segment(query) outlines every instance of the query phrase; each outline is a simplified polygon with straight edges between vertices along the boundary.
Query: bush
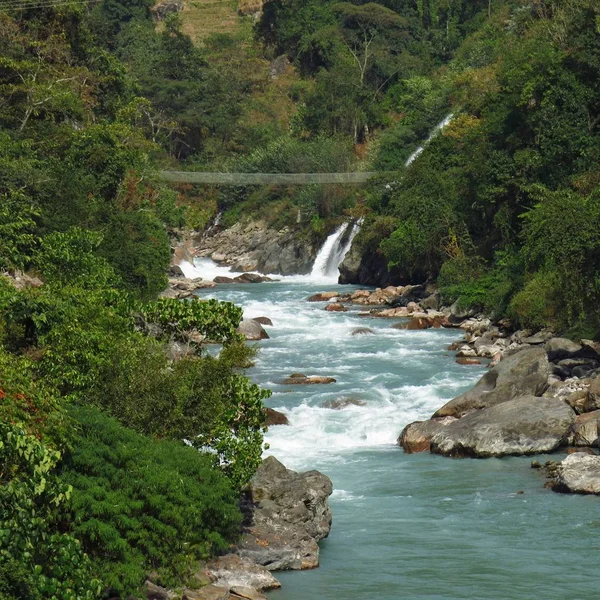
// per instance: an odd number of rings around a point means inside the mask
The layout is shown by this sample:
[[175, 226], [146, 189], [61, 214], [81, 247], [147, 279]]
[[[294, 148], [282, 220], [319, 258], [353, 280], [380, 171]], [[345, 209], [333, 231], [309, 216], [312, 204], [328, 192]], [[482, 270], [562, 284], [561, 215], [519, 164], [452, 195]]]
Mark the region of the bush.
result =
[[260, 464], [263, 438], [263, 401], [271, 393], [261, 389], [240, 373], [238, 367], [248, 361], [248, 351], [244, 345], [234, 345], [224, 349], [219, 357], [205, 356], [189, 356], [170, 365], [161, 346], [152, 340], [128, 340], [116, 348], [112, 360], [106, 362], [87, 398], [140, 433], [178, 440], [185, 439], [198, 448], [209, 448], [216, 465], [221, 467], [238, 487], [246, 483]]
[[548, 271], [540, 271], [534, 275], [521, 291], [512, 298], [509, 308], [509, 313], [520, 326], [536, 329], [544, 327], [558, 327], [565, 315], [560, 314], [562, 308], [559, 299], [560, 280], [554, 272]]
[[72, 509], [72, 529], [91, 558], [95, 573], [112, 592], [124, 596], [138, 592], [149, 572], [156, 571], [163, 585], [174, 585], [190, 572], [195, 562], [225, 549], [235, 540], [241, 521], [238, 499], [226, 477], [213, 468], [213, 460], [180, 442], [157, 441], [137, 434], [93, 408], [78, 407], [71, 410], [72, 415], [79, 425], [74, 449], [64, 462], [61, 473], [62, 482], [73, 486]]
[[17, 425], [2, 423], [0, 427], [0, 597], [4, 600], [92, 600], [100, 596], [100, 582], [93, 578], [89, 559], [82, 553], [80, 542], [70, 535], [61, 531], [67, 514], [66, 509], [72, 488], [56, 477], [55, 466], [60, 457], [58, 452], [49, 449]]

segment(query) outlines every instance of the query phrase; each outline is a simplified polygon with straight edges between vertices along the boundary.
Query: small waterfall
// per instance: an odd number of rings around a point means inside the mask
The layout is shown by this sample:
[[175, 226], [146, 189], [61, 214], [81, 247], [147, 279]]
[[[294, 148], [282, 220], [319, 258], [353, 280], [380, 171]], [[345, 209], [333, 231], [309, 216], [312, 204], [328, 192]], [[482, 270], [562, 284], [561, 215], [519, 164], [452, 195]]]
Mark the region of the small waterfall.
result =
[[204, 236], [208, 237], [212, 235], [215, 230], [219, 227], [223, 212], [219, 211], [216, 216], [214, 220], [210, 225], [204, 232]]
[[426, 146], [432, 139], [438, 135], [438, 133], [450, 123], [453, 117], [452, 112], [439, 123], [436, 126], [431, 132], [426, 141], [415, 150], [408, 158], [405, 163], [405, 167], [408, 167], [423, 151]]
[[360, 227], [360, 220], [354, 223], [348, 222], [343, 224], [330, 234], [321, 248], [318, 253], [310, 275], [310, 279], [315, 280], [332, 283], [337, 283], [339, 273], [338, 268], [351, 246], [352, 242]]

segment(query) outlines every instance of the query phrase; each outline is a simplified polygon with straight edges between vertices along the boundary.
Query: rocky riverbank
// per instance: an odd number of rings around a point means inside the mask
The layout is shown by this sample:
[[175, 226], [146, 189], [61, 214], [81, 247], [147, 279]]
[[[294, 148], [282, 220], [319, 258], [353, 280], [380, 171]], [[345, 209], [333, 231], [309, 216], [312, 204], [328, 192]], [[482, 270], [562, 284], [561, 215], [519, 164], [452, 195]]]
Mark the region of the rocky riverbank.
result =
[[284, 275], [303, 274], [310, 272], [318, 250], [318, 246], [298, 235], [299, 232], [287, 227], [275, 230], [262, 220], [256, 221], [241, 221], [226, 230], [217, 226], [193, 237], [196, 257], [208, 257], [220, 265], [230, 266], [234, 271], [269, 273]]
[[[536, 454], [571, 448], [594, 454], [599, 444], [600, 424], [600, 344], [591, 340], [574, 341], [556, 336], [552, 331], [513, 331], [508, 320], [493, 321], [485, 316], [461, 311], [458, 306], [442, 307], [435, 289], [424, 286], [390, 286], [374, 290], [360, 290], [349, 293], [324, 292], [307, 298], [312, 302], [326, 302], [326, 309], [332, 306], [338, 311], [345, 311], [348, 304], [363, 306], [369, 310], [361, 314], [391, 319], [403, 319], [393, 327], [418, 330], [433, 327], [455, 328], [462, 331], [462, 338], [447, 349], [455, 351], [459, 364], [488, 363], [489, 369], [472, 389], [451, 400], [437, 410], [429, 420], [409, 423], [399, 435], [398, 444], [408, 453], [428, 451], [451, 457], [493, 457]], [[552, 486], [559, 491], [575, 491], [581, 493], [600, 493], [595, 478], [600, 478], [600, 460], [570, 456], [556, 472], [560, 474]]]
[[330, 479], [317, 471], [297, 473], [288, 469], [273, 457], [268, 457], [262, 463], [248, 487], [242, 500], [242, 508], [245, 514], [245, 524], [240, 540], [230, 553], [202, 565], [198, 568], [193, 578], [198, 585], [178, 591], [162, 588], [157, 577], [151, 576], [146, 584], [146, 600], [265, 600], [264, 591], [281, 587], [279, 582], [273, 575], [271, 571], [312, 569], [319, 566], [319, 541], [328, 536], [332, 522], [332, 514], [327, 502], [333, 488]]

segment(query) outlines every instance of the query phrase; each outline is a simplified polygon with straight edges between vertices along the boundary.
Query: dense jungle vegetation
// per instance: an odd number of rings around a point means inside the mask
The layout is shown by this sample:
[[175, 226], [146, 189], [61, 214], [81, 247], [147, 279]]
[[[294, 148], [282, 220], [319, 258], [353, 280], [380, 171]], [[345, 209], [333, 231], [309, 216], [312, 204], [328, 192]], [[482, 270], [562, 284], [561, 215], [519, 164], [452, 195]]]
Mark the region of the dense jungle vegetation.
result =
[[[241, 16], [237, 31], [214, 33], [195, 44], [187, 34], [195, 7], [157, 22], [151, 0], [99, 0], [88, 4], [0, 2], [0, 320], [0, 597], [10, 600], [87, 599], [136, 594], [150, 570], [167, 586], [183, 583], [198, 560], [224, 550], [235, 540], [241, 520], [237, 497], [261, 458], [264, 392], [242, 374], [253, 355], [235, 333], [242, 311], [228, 303], [156, 299], [165, 286], [170, 256], [169, 233], [185, 225], [202, 229], [220, 209], [226, 222], [267, 211], [280, 224], [295, 224], [299, 210], [303, 224], [320, 237], [341, 216], [365, 217], [357, 242], [365, 253], [384, 257], [399, 281], [437, 279], [445, 299], [510, 317], [525, 327], [549, 326], [593, 336], [600, 330], [600, 10], [596, 0], [387, 0], [383, 1], [273, 0], [265, 4], [259, 20]], [[156, 177], [157, 168], [262, 171], [328, 171], [363, 168], [397, 172], [358, 192], [340, 188], [170, 189]], [[451, 122], [407, 169], [403, 163], [441, 119], [452, 112]], [[186, 357], [173, 363], [165, 349], [175, 340], [190, 349]], [[290, 62], [276, 78], [269, 74], [270, 62], [284, 55]], [[217, 356], [206, 351], [205, 339], [222, 343]]]

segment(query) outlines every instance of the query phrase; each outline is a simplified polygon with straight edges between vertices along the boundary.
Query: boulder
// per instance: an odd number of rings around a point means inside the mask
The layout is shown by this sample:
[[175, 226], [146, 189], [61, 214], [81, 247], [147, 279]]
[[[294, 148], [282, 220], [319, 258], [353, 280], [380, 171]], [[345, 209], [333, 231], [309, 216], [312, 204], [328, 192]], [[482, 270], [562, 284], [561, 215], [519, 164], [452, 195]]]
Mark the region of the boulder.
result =
[[435, 435], [431, 441], [431, 452], [456, 457], [483, 457], [536, 454], [553, 451], [565, 441], [575, 419], [575, 412], [560, 399], [523, 396], [472, 413], [450, 424]]
[[589, 410], [600, 409], [600, 377], [596, 377], [590, 381], [590, 385], [588, 390], [589, 398]]
[[436, 292], [423, 299], [420, 303], [423, 309], [430, 309], [439, 310], [440, 306], [440, 297], [439, 292]]
[[306, 300], [309, 302], [327, 302], [334, 298], [338, 298], [339, 294], [338, 292], [321, 292], [323, 293], [318, 293], [311, 296]]
[[599, 442], [598, 438], [600, 430], [600, 410], [578, 415], [575, 420], [569, 433], [568, 444], [575, 446], [598, 446]]
[[171, 600], [175, 598], [175, 594], [166, 589], [159, 586], [150, 581], [146, 581], [144, 585], [144, 594], [147, 600]]
[[267, 317], [261, 316], [262, 317], [257, 317], [250, 319], [262, 325], [273, 326], [271, 319]]
[[336, 379], [332, 377], [322, 376], [308, 376], [301, 374], [292, 374], [292, 375], [284, 379], [282, 383], [285, 385], [299, 385], [320, 384], [324, 384], [335, 383]]
[[183, 0], [167, 0], [162, 3], [157, 5], [152, 9], [155, 15], [155, 18], [159, 21], [164, 21], [168, 15], [173, 14], [180, 12], [184, 9], [184, 5]]
[[230, 590], [232, 599], [236, 600], [239, 598], [246, 600], [267, 600], [267, 597], [262, 594], [253, 588], [245, 586], [233, 586]]
[[233, 280], [236, 283], [257, 283], [268, 282], [273, 281], [269, 277], [255, 273], [242, 273], [244, 274], [234, 277]]
[[246, 340], [251, 341], [256, 341], [265, 339], [269, 339], [269, 336], [260, 323], [250, 319], [243, 319], [238, 327], [237, 332], [241, 334]]
[[573, 392], [564, 398], [565, 400], [577, 414], [587, 413], [594, 409], [591, 404], [589, 397], [589, 393], [587, 389], [583, 390], [578, 390]]
[[329, 303], [325, 308], [326, 311], [331, 312], [346, 312], [348, 309], [341, 304], [339, 303]]
[[265, 424], [267, 427], [279, 425], [289, 425], [289, 421], [287, 417], [284, 413], [278, 411], [271, 408], [265, 408], [265, 412], [266, 416]]
[[469, 357], [458, 357], [455, 362], [458, 364], [463, 365], [480, 365], [481, 361], [477, 358]]
[[581, 339], [580, 342], [582, 347], [582, 351], [585, 356], [598, 359], [600, 360], [600, 342], [592, 340], [586, 339]]
[[351, 334], [352, 336], [367, 335], [374, 335], [375, 333], [372, 329], [364, 327], [360, 327], [352, 330]]
[[438, 417], [451, 416], [460, 417], [472, 410], [477, 410], [503, 403], [519, 396], [530, 395], [539, 396], [546, 390], [550, 369], [545, 350], [539, 347], [527, 347], [504, 358], [484, 375], [473, 388], [450, 401], [432, 415]]
[[[230, 600], [231, 596], [228, 587], [209, 584], [202, 587], [196, 590], [185, 589], [183, 593], [182, 600]], [[178, 596], [173, 596], [173, 598], [178, 598]]]
[[600, 456], [593, 456], [580, 452], [571, 454], [559, 463], [558, 467], [555, 472], [553, 490], [566, 493], [595, 494], [600, 494]]
[[443, 418], [414, 422], [406, 426], [401, 433], [396, 443], [403, 448], [404, 452], [408, 454], [429, 451], [431, 440], [442, 428], [457, 420], [453, 417], [447, 417]]
[[275, 589], [281, 587], [280, 583], [272, 574], [268, 569], [236, 554], [228, 554], [217, 558], [204, 565], [197, 577], [197, 579], [206, 581], [207, 580], [216, 585], [228, 588], [241, 587], [251, 588], [260, 591]]
[[272, 570], [304, 569], [315, 568], [319, 563], [319, 547], [317, 542], [328, 535], [331, 527], [332, 517], [328, 503], [333, 487], [330, 479], [316, 470], [300, 474], [288, 469], [276, 459], [271, 456], [264, 460], [249, 484], [247, 494], [252, 507], [252, 523], [243, 534], [237, 549], [238, 554]]
[[545, 343], [545, 347], [549, 361], [555, 361], [567, 358], [577, 357], [582, 352], [582, 346], [566, 338], [552, 338]]
[[201, 579], [208, 577], [211, 582], [224, 587], [231, 588], [239, 586], [252, 588], [259, 591], [274, 589], [281, 587], [280, 583], [272, 574], [268, 569], [236, 554], [229, 554], [216, 558], [205, 565], [199, 574]]
[[231, 284], [235, 283], [234, 279], [230, 277], [224, 276], [216, 276], [213, 280], [214, 283], [221, 284]]
[[185, 278], [185, 274], [181, 267], [178, 265], [172, 265], [169, 269], [169, 274], [174, 276], [177, 277]]
[[353, 398], [338, 398], [334, 400], [329, 400], [322, 403], [320, 407], [324, 408], [336, 410], [341, 410], [350, 406], [366, 406], [366, 402], [362, 400]]

